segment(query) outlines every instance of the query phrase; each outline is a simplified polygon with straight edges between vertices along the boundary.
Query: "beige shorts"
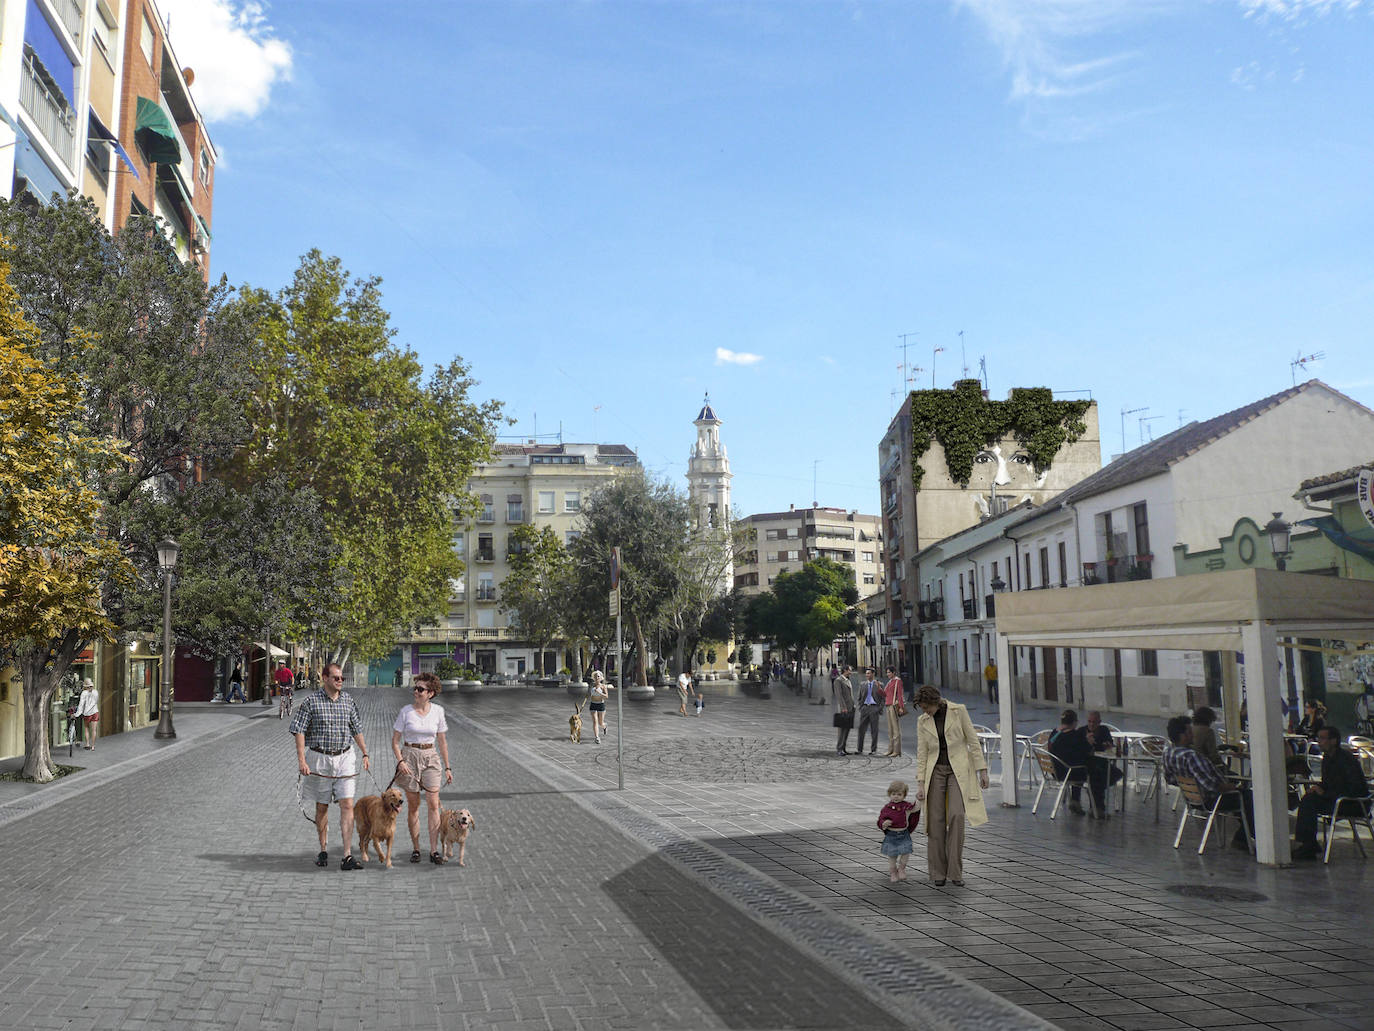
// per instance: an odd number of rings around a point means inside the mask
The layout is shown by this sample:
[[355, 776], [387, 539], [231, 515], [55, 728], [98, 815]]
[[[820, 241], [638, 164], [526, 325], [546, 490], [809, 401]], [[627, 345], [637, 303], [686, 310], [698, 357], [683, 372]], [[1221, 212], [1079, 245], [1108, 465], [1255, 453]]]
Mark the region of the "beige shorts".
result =
[[443, 762], [436, 748], [419, 749], [402, 745], [402, 756], [411, 772], [409, 778], [403, 774], [397, 777], [396, 784], [404, 791], [414, 793], [422, 790], [437, 792], [441, 785], [443, 777]]
[[304, 797], [319, 804], [353, 798], [356, 790], [356, 757], [354, 749], [350, 748], [339, 756], [330, 756], [312, 749], [306, 751], [307, 765], [316, 776], [307, 777], [303, 793]]

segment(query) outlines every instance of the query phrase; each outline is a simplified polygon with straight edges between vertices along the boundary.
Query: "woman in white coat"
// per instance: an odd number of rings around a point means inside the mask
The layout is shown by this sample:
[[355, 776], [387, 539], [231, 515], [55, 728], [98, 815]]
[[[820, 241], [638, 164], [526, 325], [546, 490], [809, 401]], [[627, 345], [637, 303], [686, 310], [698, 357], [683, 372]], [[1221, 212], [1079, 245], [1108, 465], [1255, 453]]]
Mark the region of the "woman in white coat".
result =
[[966, 826], [980, 826], [988, 821], [981, 791], [988, 787], [987, 761], [965, 706], [943, 700], [938, 689], [924, 684], [916, 692], [915, 705], [923, 711], [917, 722], [917, 800], [924, 803], [925, 818], [922, 822], [928, 838], [928, 872], [933, 885], [943, 886], [949, 878], [957, 886], [963, 886], [962, 856]]

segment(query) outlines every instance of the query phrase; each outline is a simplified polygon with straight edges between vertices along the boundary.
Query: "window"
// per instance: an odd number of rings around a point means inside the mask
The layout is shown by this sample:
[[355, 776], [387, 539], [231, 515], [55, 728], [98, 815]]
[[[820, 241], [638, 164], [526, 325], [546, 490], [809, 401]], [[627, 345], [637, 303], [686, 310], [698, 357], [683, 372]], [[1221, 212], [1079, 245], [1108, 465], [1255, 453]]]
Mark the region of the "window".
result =
[[580, 512], [580, 491], [566, 491], [564, 495], [564, 513], [576, 513]]
[[874, 574], [865, 572], [863, 575], [863, 583], [866, 585], [872, 585], [876, 583], [876, 578]]
[[539, 491], [537, 495], [537, 512], [540, 514], [552, 514], [555, 510], [555, 491]]
[[155, 39], [152, 26], [145, 12], [142, 19], [140, 33], [140, 48], [148, 64], [153, 65]]
[[574, 530], [567, 530], [565, 533], [565, 545], [570, 546], [580, 538], [580, 531]]
[[464, 533], [460, 532], [454, 535], [453, 542], [453, 547], [455, 555], [460, 558], [464, 557], [465, 553], [465, 537]]
[[199, 171], [201, 182], [208, 187], [210, 176], [210, 162], [208, 152], [202, 148], [200, 152]]
[[478, 517], [478, 522], [494, 522], [494, 499], [492, 495], [488, 494], [484, 494], [480, 496], [481, 510]]
[[510, 523], [520, 523], [524, 521], [523, 504], [523, 499], [518, 496], [508, 497], [507, 506], [506, 521]]
[[495, 628], [495, 610], [488, 608], [477, 610], [476, 617], [476, 626], [480, 628]]
[[1142, 502], [1133, 506], [1133, 519], [1136, 541], [1136, 556], [1150, 555], [1149, 531], [1146, 504]]
[[494, 560], [494, 547], [492, 534], [480, 534], [478, 539], [477, 560], [490, 562]]
[[477, 600], [482, 601], [491, 601], [495, 599], [496, 593], [496, 589], [494, 581], [494, 575], [490, 573], [479, 574], [477, 589]]
[[1040, 587], [1048, 587], [1050, 583], [1050, 574], [1049, 551], [1047, 547], [1041, 547], [1038, 552], [1040, 569]]
[[1139, 673], [1143, 676], [1158, 676], [1158, 665], [1157, 652], [1154, 650], [1140, 650], [1139, 655]]
[[1065, 542], [1060, 541], [1057, 545], [1059, 584], [1060, 588], [1068, 586], [1067, 575], [1066, 546]]
[[874, 552], [866, 551], [862, 553], [863, 561], [870, 563], [874, 562], [875, 559]]

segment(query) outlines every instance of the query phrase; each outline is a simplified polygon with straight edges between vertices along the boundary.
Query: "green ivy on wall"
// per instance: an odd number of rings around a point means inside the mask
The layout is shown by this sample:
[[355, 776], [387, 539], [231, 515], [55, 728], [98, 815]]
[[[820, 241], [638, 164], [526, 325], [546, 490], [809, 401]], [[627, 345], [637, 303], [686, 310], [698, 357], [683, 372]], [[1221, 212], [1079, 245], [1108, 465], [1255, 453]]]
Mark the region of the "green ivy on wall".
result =
[[947, 469], [953, 481], [966, 488], [978, 453], [1010, 435], [1030, 458], [1038, 476], [1048, 470], [1061, 447], [1077, 441], [1087, 429], [1083, 417], [1091, 405], [1089, 400], [1055, 400], [1049, 388], [1014, 388], [1006, 401], [987, 400], [983, 395], [980, 380], [957, 380], [951, 390], [924, 390], [911, 392], [910, 405], [912, 432], [912, 475], [914, 488], [919, 490], [925, 471], [918, 462], [936, 440], [944, 447]]

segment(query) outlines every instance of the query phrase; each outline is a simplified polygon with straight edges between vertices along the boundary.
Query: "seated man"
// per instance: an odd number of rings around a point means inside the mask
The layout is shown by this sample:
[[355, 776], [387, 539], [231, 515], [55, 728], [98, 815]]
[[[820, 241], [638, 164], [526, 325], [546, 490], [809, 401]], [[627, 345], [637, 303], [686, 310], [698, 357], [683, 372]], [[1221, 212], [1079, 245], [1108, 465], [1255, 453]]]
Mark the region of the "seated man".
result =
[[1055, 758], [1058, 777], [1061, 781], [1067, 777], [1071, 785], [1069, 811], [1077, 815], [1083, 815], [1084, 811], [1080, 803], [1082, 783], [1087, 779], [1089, 765], [1092, 759], [1092, 748], [1083, 729], [1077, 726], [1077, 715], [1073, 709], [1065, 709], [1061, 715], [1061, 724], [1051, 735], [1046, 749]]
[[[1254, 827], [1253, 798], [1250, 788], [1240, 788], [1225, 778], [1216, 767], [1193, 749], [1193, 726], [1188, 716], [1175, 716], [1168, 721], [1167, 732], [1170, 743], [1164, 754], [1163, 765], [1166, 782], [1176, 785], [1178, 776], [1189, 777], [1196, 781], [1203, 793], [1206, 805], [1210, 807], [1221, 797], [1219, 812], [1233, 812], [1242, 809], [1250, 827]], [[1249, 845], [1243, 828], [1237, 830], [1232, 842], [1233, 847], [1248, 849]]]
[[[1321, 851], [1317, 843], [1318, 814], [1331, 815], [1337, 798], [1361, 798], [1369, 796], [1370, 790], [1357, 756], [1342, 746], [1339, 728], [1325, 724], [1317, 732], [1317, 742], [1322, 751], [1321, 781], [1311, 787], [1298, 804], [1293, 859], [1315, 859]], [[1367, 810], [1367, 804], [1346, 802], [1342, 807], [1356, 806], [1362, 816]]]
[[1123, 779], [1124, 773], [1113, 760], [1117, 754], [1115, 744], [1110, 731], [1102, 725], [1101, 712], [1093, 710], [1087, 714], [1085, 733], [1094, 754], [1089, 769], [1089, 785], [1096, 807], [1096, 818], [1107, 819], [1106, 793], [1109, 785], [1115, 785]]

